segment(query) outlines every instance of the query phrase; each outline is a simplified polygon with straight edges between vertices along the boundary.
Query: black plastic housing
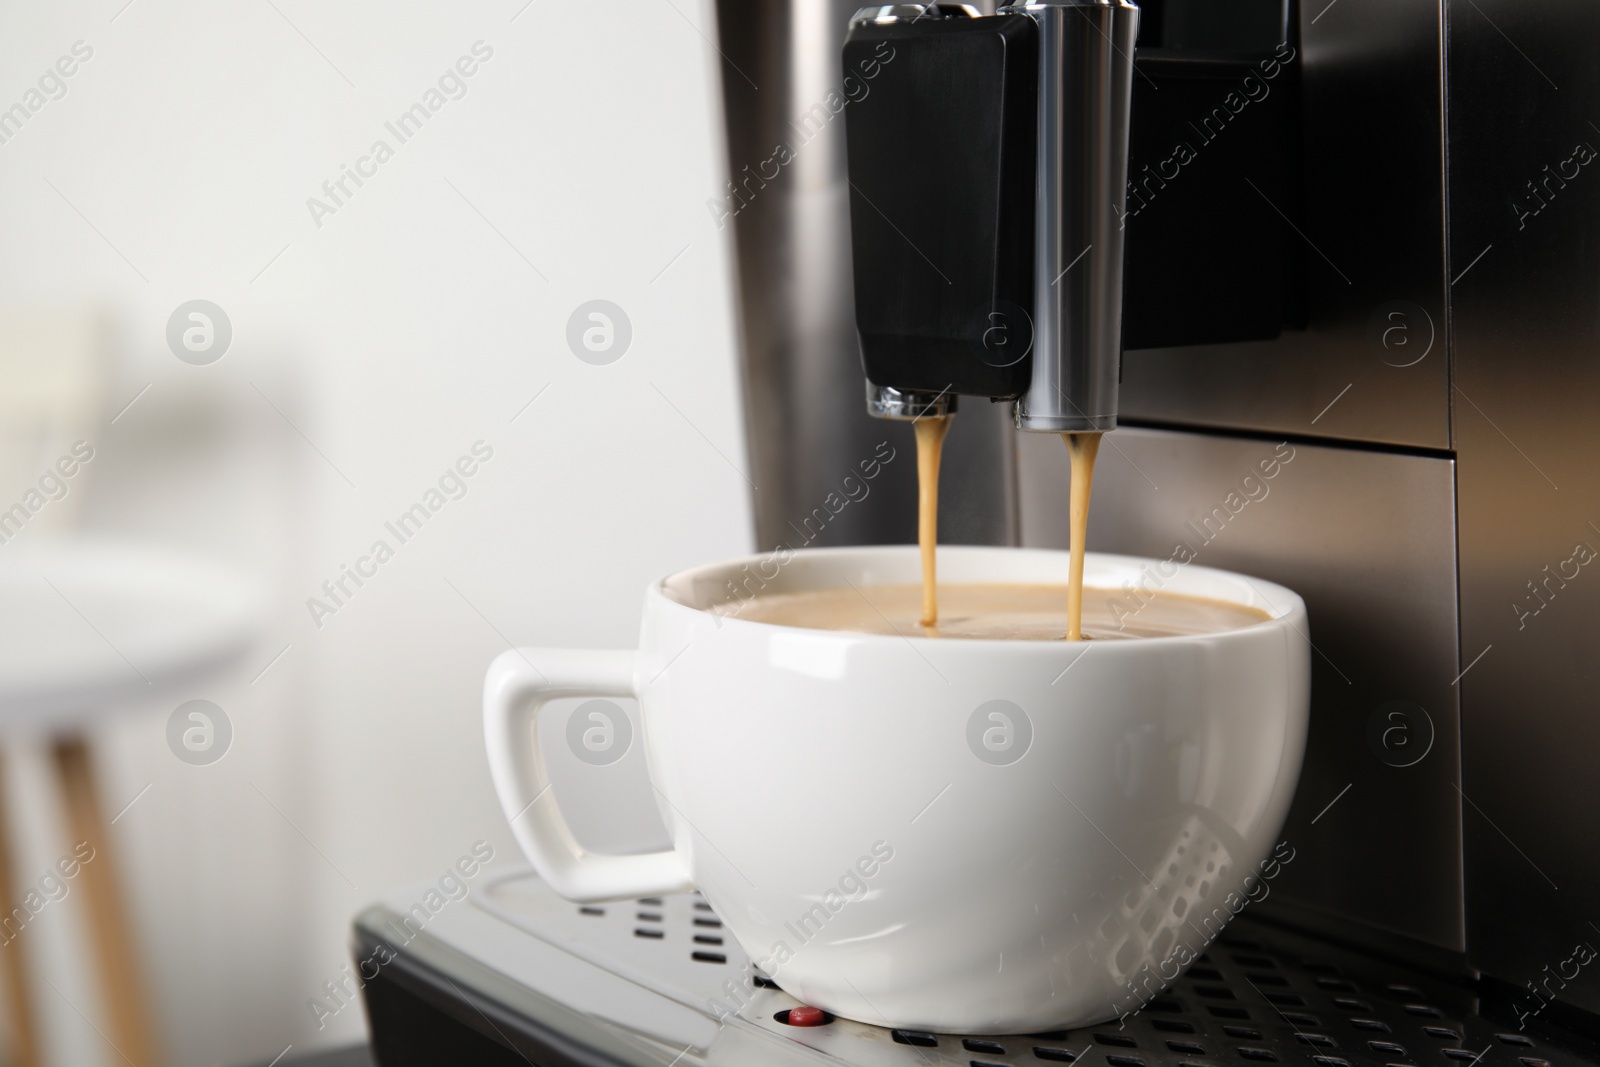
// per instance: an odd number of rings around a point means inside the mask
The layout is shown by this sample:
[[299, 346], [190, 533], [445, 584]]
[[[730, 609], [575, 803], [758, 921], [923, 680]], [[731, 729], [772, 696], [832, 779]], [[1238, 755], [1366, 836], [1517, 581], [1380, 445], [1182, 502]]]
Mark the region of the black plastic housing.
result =
[[902, 389], [1015, 399], [1027, 389], [1030, 372], [1033, 221], [1037, 29], [1027, 17], [944, 18], [852, 27], [843, 50], [844, 71], [855, 78], [875, 63], [869, 94], [850, 105], [846, 114], [856, 315], [865, 372], [872, 383]]
[[1131, 111], [1123, 298], [1123, 349], [1130, 350], [1270, 339], [1305, 324], [1304, 242], [1290, 223], [1300, 218], [1299, 67], [1296, 41], [1241, 55], [1144, 46], [1144, 30], [1136, 60]]

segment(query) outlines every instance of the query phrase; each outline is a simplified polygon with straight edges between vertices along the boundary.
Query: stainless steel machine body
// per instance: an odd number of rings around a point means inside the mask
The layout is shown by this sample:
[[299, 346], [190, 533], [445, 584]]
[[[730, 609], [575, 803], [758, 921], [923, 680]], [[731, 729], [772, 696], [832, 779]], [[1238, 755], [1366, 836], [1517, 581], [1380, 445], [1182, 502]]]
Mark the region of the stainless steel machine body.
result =
[[1588, 582], [1589, 561], [1600, 547], [1599, 366], [1596, 356], [1595, 299], [1600, 283], [1592, 236], [1600, 225], [1600, 187], [1588, 185], [1600, 139], [1591, 110], [1600, 88], [1592, 44], [1600, 38], [1600, 9], [1570, 0], [1531, 7], [1502, 0], [1451, 1], [1445, 20], [1449, 338], [1452, 443], [1456, 458], [1460, 603], [1463, 871], [1469, 960], [1507, 985], [1518, 1006], [1537, 1015], [1559, 1014], [1567, 1004], [1600, 1014], [1600, 964], [1572, 967], [1574, 943], [1600, 946], [1600, 728], [1595, 681], [1600, 635], [1600, 583]]
[[[1119, 425], [1101, 450], [1088, 547], [1166, 557], [1186, 543], [1199, 561], [1283, 582], [1307, 598], [1316, 653], [1312, 731], [1298, 799], [1285, 833], [1302, 855], [1261, 913], [1482, 982], [1513, 1009], [1542, 1017], [1600, 1012], [1600, 966], [1572, 967], [1574, 943], [1600, 943], [1600, 722], [1588, 682], [1600, 649], [1600, 581], [1586, 572], [1600, 541], [1600, 469], [1597, 465], [1595, 315], [1600, 266], [1592, 237], [1600, 208], [1590, 167], [1600, 136], [1583, 106], [1600, 88], [1588, 48], [1600, 35], [1600, 11], [1571, 0], [1531, 8], [1503, 0], [1320, 0], [1292, 14], [1273, 67], [1259, 66], [1254, 85], [1219, 78], [1212, 92], [1239, 125], [1215, 132], [1199, 110], [1189, 156], [1140, 156], [1137, 99], [1129, 173], [1148, 207], [1127, 216], [1128, 240], [1157, 244], [1193, 182], [1234, 189], [1229, 228], [1284, 227], [1304, 270], [1282, 272], [1303, 304], [1303, 322], [1269, 339], [1137, 349], [1123, 353]], [[756, 523], [763, 546], [782, 541], [818, 486], [875, 435], [911, 434], [860, 415], [859, 368], [850, 328], [847, 186], [836, 141], [737, 216], [753, 462], [764, 491]], [[839, 76], [836, 63], [853, 2], [729, 3], [720, 5], [733, 175]], [[1068, 464], [1058, 441], [1010, 433], [988, 404], [967, 403], [945, 448], [943, 540], [1064, 546]], [[1297, 172], [1286, 193], [1228, 162], [1229, 136], [1288, 87], [1293, 72]], [[898, 487], [860, 506], [836, 543], [911, 540], [911, 468], [905, 464]], [[1203, 25], [1215, 2], [1145, 3], [1147, 24]], [[1172, 260], [1228, 298], [1204, 247], [1174, 245]], [[1282, 446], [1294, 454], [1270, 481], [1251, 473]], [[761, 84], [762, 110], [752, 107], [734, 65]], [[1141, 43], [1136, 71], [1157, 70]]]

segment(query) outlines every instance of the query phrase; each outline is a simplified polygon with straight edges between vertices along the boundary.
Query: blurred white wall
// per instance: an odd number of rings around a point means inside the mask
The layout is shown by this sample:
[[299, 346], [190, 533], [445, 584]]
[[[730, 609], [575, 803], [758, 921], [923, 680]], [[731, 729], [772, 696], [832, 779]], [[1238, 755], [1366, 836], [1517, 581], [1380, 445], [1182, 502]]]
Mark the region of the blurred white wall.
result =
[[[683, 0], [394, 2], [125, 0], [40, 4], [0, 4], [0, 110], [22, 102], [63, 55], [78, 62], [0, 142], [0, 305], [91, 307], [111, 325], [110, 367], [79, 524], [86, 532], [183, 546], [257, 574], [273, 604], [250, 660], [203, 690], [150, 702], [95, 738], [110, 813], [138, 798], [113, 827], [171, 1063], [243, 1063], [359, 1038], [365, 1022], [354, 1007], [319, 1025], [306, 1003], [344, 965], [349, 917], [386, 888], [430, 879], [484, 838], [505, 867], [519, 861], [488, 782], [478, 717], [482, 669], [507, 643], [615, 647], [632, 644], [644, 583], [672, 569], [750, 549], [750, 503], [738, 410], [729, 249], [703, 204], [722, 188], [716, 56], [708, 7]], [[100, 1014], [71, 899], [42, 918], [34, 957], [61, 990], [39, 985], [54, 1063], [118, 1063], [91, 1026]], [[641, 847], [651, 836], [636, 754], [579, 784], [614, 803], [616, 815], [584, 823], [596, 843]], [[166, 714], [191, 696], [221, 704], [236, 732], [225, 759], [189, 767], [166, 748]], [[626, 355], [606, 367], [580, 362], [566, 343], [568, 316], [593, 298], [619, 304], [633, 325]], [[14, 781], [26, 838], [19, 879], [59, 854], [47, 780], [18, 743]], [[229, 351], [210, 366], [181, 362], [167, 346], [168, 316], [195, 298], [220, 305], [233, 326]], [[480, 440], [494, 453], [408, 544], [384, 530]], [[314, 623], [305, 601], [382, 538], [398, 551], [335, 614]], [[382, 138], [394, 152], [328, 215], [307, 206]], [[428, 95], [462, 56], [475, 73], [445, 84], [438, 109], [404, 144], [385, 126]]]

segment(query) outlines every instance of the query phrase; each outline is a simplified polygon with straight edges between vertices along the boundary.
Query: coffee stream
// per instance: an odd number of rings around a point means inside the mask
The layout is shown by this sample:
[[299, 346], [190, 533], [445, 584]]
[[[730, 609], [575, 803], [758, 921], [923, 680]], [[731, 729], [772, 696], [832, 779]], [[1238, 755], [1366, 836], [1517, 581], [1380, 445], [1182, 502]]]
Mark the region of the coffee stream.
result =
[[921, 627], [934, 627], [938, 619], [936, 564], [939, 472], [943, 444], [952, 418], [946, 415], [920, 418], [914, 421], [916, 437], [919, 486], [918, 505], [918, 532], [922, 571], [922, 605], [920, 623]]
[[[918, 501], [918, 533], [922, 571], [922, 605], [919, 623], [922, 628], [935, 628], [939, 618], [936, 566], [939, 475], [943, 444], [950, 425], [950, 416], [921, 417], [913, 422], [916, 435], [919, 486]], [[1069, 515], [1070, 521], [1069, 583], [1067, 589], [1067, 640], [1082, 640], [1083, 579], [1088, 509], [1095, 462], [1101, 437], [1101, 433], [1062, 433], [1069, 452], [1071, 467]]]
[[1067, 640], [1082, 640], [1083, 579], [1088, 513], [1094, 467], [1101, 437], [1101, 433], [1062, 433], [1070, 455], [1071, 473], [1069, 511], [1070, 545]]

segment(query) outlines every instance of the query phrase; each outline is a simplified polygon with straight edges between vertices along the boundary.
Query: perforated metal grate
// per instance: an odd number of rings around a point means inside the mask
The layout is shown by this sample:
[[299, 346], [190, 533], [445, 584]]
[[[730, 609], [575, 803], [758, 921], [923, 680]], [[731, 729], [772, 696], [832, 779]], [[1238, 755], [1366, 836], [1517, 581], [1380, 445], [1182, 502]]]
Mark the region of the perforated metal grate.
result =
[[[1477, 1017], [1470, 991], [1244, 918], [1235, 922], [1173, 986], [1126, 1020], [1076, 1030], [1017, 1036], [959, 1036], [877, 1028], [838, 1019], [820, 1028], [792, 1028], [773, 1018], [797, 1003], [767, 980], [738, 1015], [790, 1040], [851, 1063], [962, 1064], [971, 1067], [1073, 1062], [1083, 1067], [1224, 1067], [1271, 1064], [1332, 1067], [1581, 1067], [1583, 1060]], [[704, 967], [704, 982], [691, 982], [714, 996], [727, 998], [718, 988], [748, 962], [704, 900], [686, 897], [571, 909], [594, 921], [585, 940], [599, 948], [625, 923], [637, 948], [660, 956], [661, 972], [679, 972], [685, 958]], [[629, 950], [627, 962], [636, 967], [647, 957]]]
[[[724, 1065], [757, 1062], [901, 1067], [993, 1067], [1060, 1062], [1085, 1067], [1470, 1067], [1600, 1067], [1600, 1061], [1496, 1024], [1480, 1015], [1472, 989], [1269, 925], [1248, 912], [1234, 921], [1172, 986], [1125, 1019], [1075, 1030], [1023, 1035], [952, 1035], [885, 1029], [835, 1017], [811, 1028], [785, 1024], [797, 1002], [768, 979], [747, 985], [749, 959], [705, 900], [697, 893], [581, 907], [561, 899], [530, 873], [516, 872], [494, 879], [471, 896], [465, 909], [442, 914], [401, 957], [417, 952], [424, 941], [458, 948], [448, 987], [453, 998], [476, 985], [485, 997], [582, 1029], [598, 1018], [653, 1063]], [[604, 972], [610, 985], [605, 1005], [584, 998]], [[497, 983], [513, 972], [518, 987], [535, 995], [528, 1001]], [[684, 1007], [717, 1025], [686, 1025]], [[664, 998], [677, 1006], [656, 1014]]]

